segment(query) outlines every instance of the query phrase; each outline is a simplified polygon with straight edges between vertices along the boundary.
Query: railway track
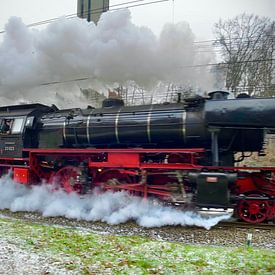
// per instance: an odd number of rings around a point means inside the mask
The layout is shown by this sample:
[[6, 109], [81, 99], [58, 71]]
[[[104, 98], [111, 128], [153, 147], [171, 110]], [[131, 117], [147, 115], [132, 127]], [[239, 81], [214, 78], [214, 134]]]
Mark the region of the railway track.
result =
[[241, 229], [248, 229], [263, 230], [267, 230], [274, 231], [275, 233], [275, 223], [270, 223], [254, 224], [242, 222], [234, 221], [223, 221], [225, 222], [221, 222], [214, 227], [218, 227], [232, 228]]

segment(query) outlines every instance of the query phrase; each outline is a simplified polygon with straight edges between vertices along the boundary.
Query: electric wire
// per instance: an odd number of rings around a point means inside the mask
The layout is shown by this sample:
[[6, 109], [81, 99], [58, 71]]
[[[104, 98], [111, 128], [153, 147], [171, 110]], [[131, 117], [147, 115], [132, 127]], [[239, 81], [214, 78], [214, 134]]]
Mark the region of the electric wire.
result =
[[[257, 60], [248, 60], [233, 62], [216, 63], [198, 64], [196, 65], [182, 66], [179, 68], [195, 68], [213, 66], [222, 66], [230, 64], [234, 64], [239, 63], [239, 64], [244, 63], [263, 62], [275, 61], [275, 59], [259, 59]], [[94, 79], [94, 77], [85, 76], [85, 77], [78, 78], [61, 81], [56, 81], [48, 82], [37, 84], [37, 86], [45, 86], [59, 84], [67, 83], [71, 82], [86, 81], [84, 80]]]
[[[148, 5], [171, 1], [169, 0], [158, 0], [142, 3], [137, 4], [133, 5], [129, 5], [127, 4], [131, 4], [147, 1], [145, 0], [137, 0], [133, 1], [130, 1], [122, 3], [111, 5], [109, 7], [109, 11], [115, 11], [127, 8], [133, 8]], [[36, 22], [26, 25], [26, 27], [31, 27], [38, 26], [51, 23], [56, 21], [61, 17], [57, 17], [53, 18]], [[98, 8], [93, 10], [89, 10], [82, 15], [87, 15], [89, 12], [92, 16], [94, 14], [98, 14], [102, 13], [102, 8]], [[76, 18], [78, 17], [77, 14], [79, 13], [72, 13], [74, 14], [65, 15], [65, 18], [70, 19]], [[129, 6], [126, 6], [118, 8], [110, 9], [111, 8], [121, 6], [123, 5], [127, 5]], [[6, 32], [7, 31], [4, 30], [0, 31], [0, 34], [2, 34]]]

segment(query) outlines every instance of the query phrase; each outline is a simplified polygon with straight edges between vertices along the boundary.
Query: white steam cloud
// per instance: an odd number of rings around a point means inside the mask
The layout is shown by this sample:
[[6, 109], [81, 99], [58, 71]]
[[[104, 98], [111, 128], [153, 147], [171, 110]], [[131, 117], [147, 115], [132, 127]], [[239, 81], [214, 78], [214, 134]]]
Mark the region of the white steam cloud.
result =
[[73, 193], [69, 194], [61, 190], [55, 191], [51, 191], [51, 187], [48, 185], [35, 186], [31, 187], [18, 184], [13, 182], [9, 176], [5, 176], [0, 179], [0, 209], [9, 209], [14, 212], [19, 211], [41, 212], [43, 216], [51, 217], [56, 216], [63, 216], [67, 218], [80, 220], [93, 221], [101, 221], [110, 224], [116, 224], [123, 223], [129, 220], [134, 220], [139, 225], [145, 227], [159, 227], [167, 225], [196, 226], [208, 229], [215, 225], [222, 220], [230, 219], [230, 215], [225, 215], [207, 218], [191, 211], [185, 212], [169, 207], [154, 204], [150, 201], [145, 201], [140, 198], [130, 196], [124, 192], [117, 192], [113, 193], [109, 192], [98, 194], [94, 193], [89, 195], [79, 196]]
[[[184, 22], [175, 24], [166, 24], [158, 38], [149, 28], [134, 25], [131, 21], [131, 16], [128, 10], [104, 13], [97, 26], [93, 23], [79, 18], [71, 19], [62, 18], [41, 30], [27, 27], [20, 18], [11, 17], [6, 26], [2, 44], [0, 44], [0, 94], [1, 100], [14, 102], [15, 98], [22, 100], [39, 100], [45, 103], [60, 90], [69, 91], [68, 97], [72, 96], [71, 90], [79, 91], [79, 85], [90, 86], [95, 82], [104, 85], [124, 84], [131, 80], [143, 87], [152, 87], [160, 81], [167, 82], [172, 82], [196, 86], [200, 85], [205, 88], [210, 78], [208, 72], [209, 68], [190, 69], [189, 66], [207, 61], [212, 58], [211, 55], [203, 56], [197, 52], [194, 42], [194, 36], [188, 24]], [[46, 86], [38, 86], [43, 83], [62, 81], [90, 77], [87, 82], [70, 83]]]

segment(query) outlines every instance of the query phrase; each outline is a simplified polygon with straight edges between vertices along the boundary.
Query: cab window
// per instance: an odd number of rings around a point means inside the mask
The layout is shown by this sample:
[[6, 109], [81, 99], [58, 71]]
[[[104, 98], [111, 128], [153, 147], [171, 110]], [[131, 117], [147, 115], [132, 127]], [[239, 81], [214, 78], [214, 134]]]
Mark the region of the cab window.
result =
[[13, 134], [17, 134], [22, 132], [23, 125], [24, 119], [25, 118], [15, 118], [13, 121], [11, 129], [11, 133]]

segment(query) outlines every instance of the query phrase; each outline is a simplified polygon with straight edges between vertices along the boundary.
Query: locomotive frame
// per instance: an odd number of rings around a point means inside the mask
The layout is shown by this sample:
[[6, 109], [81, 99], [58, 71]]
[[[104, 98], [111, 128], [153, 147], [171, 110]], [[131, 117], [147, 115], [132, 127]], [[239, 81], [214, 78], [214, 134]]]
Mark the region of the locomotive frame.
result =
[[[224, 208], [222, 209], [234, 208], [238, 217], [247, 222], [254, 223], [260, 223], [269, 219], [274, 219], [275, 207], [274, 199], [271, 199], [274, 194], [274, 183], [275, 167], [260, 168], [252, 167], [237, 167], [203, 166], [198, 164], [198, 160], [205, 154], [205, 149], [196, 148], [196, 149], [76, 149], [24, 149], [25, 158], [0, 158], [0, 167], [13, 170], [13, 180], [22, 184], [39, 183], [43, 179], [52, 184], [57, 180], [60, 186], [67, 192], [86, 193], [96, 186], [106, 190], [123, 190], [145, 198], [156, 197], [169, 204], [181, 206], [190, 201], [189, 195], [196, 189], [197, 199], [194, 206], [199, 207]], [[238, 174], [235, 184], [230, 183], [230, 177], [233, 178]], [[190, 178], [191, 173], [194, 179], [189, 181], [186, 187], [186, 177]], [[172, 184], [175, 179], [182, 184], [176, 186]], [[267, 174], [272, 178], [267, 180]], [[231, 192], [227, 193], [229, 188]]]

